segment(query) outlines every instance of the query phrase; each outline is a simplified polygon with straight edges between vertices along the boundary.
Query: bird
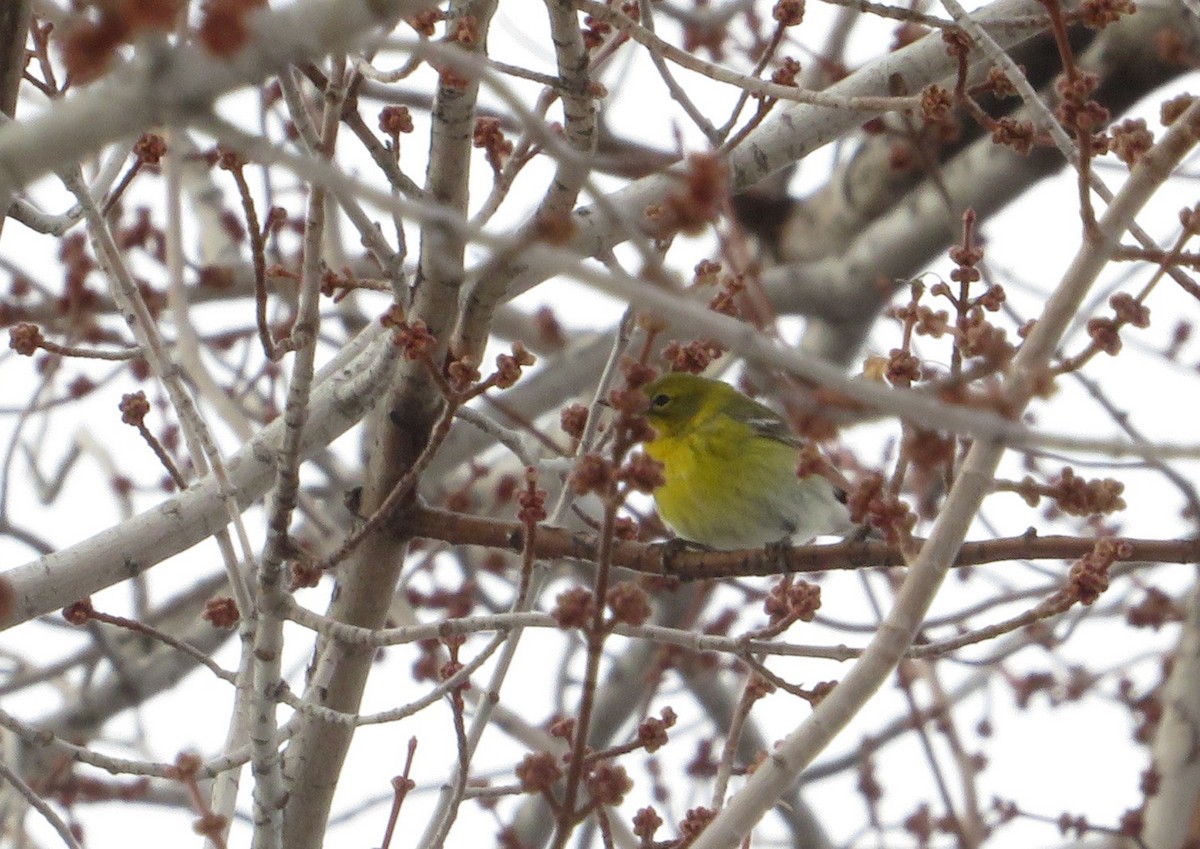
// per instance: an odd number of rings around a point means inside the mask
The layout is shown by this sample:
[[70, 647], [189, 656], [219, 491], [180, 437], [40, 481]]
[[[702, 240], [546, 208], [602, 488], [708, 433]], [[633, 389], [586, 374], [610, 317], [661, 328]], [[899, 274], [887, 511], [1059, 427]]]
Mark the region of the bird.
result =
[[644, 444], [645, 453], [662, 464], [664, 482], [653, 492], [659, 514], [678, 538], [707, 548], [723, 550], [749, 549], [810, 542], [815, 536], [849, 534], [856, 529], [844, 502], [844, 494], [821, 475], [796, 476], [797, 450], [802, 443], [779, 414], [722, 381], [682, 372], [667, 373], [642, 388], [650, 403], [644, 414], [656, 434]]

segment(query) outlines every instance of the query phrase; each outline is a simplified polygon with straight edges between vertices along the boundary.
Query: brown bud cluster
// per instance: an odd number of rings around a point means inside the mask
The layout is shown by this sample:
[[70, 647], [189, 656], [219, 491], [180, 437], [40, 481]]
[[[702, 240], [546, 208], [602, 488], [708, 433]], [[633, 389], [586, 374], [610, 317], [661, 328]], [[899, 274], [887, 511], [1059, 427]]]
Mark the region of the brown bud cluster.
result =
[[960, 28], [946, 28], [941, 31], [942, 40], [946, 47], [947, 54], [956, 59], [961, 59], [967, 56], [973, 47], [973, 43], [970, 36]]
[[250, 35], [247, 18], [250, 13], [264, 5], [263, 0], [208, 0], [202, 7], [202, 17], [198, 32], [199, 39], [209, 52], [217, 56], [229, 56], [241, 48]]
[[1063, 75], [1058, 78], [1055, 84], [1055, 89], [1061, 99], [1056, 111], [1058, 118], [1063, 124], [1089, 136], [1107, 124], [1110, 116], [1109, 111], [1094, 100], [1090, 96], [1099, 84], [1099, 76], [1089, 72], [1080, 72], [1073, 76]]
[[1110, 134], [1112, 138], [1110, 150], [1128, 166], [1132, 167], [1154, 144], [1154, 135], [1149, 131], [1145, 119], [1127, 119], [1110, 128]]
[[406, 322], [399, 323], [393, 337], [393, 344], [402, 349], [405, 359], [412, 361], [418, 360], [430, 355], [436, 344], [436, 339], [422, 320], [418, 319], [410, 324]]
[[648, 753], [652, 753], [668, 743], [667, 731], [676, 724], [678, 718], [672, 708], [664, 707], [660, 713], [660, 718], [648, 717], [639, 724], [637, 735], [637, 741]]
[[1128, 542], [1111, 538], [1100, 538], [1096, 543], [1092, 552], [1077, 561], [1071, 566], [1068, 577], [1068, 593], [1084, 605], [1091, 605], [1109, 586], [1109, 569], [1115, 561], [1131, 557], [1132, 549]]
[[652, 613], [648, 595], [643, 588], [636, 583], [625, 581], [616, 584], [607, 591], [606, 598], [606, 604], [611, 611], [615, 621], [626, 625], [639, 626], [645, 623], [650, 617]]
[[167, 151], [166, 141], [160, 135], [148, 133], [140, 137], [133, 147], [133, 153], [143, 165], [157, 166]]
[[1110, 298], [1109, 304], [1114, 311], [1117, 321], [1123, 324], [1129, 324], [1140, 329], [1148, 328], [1150, 321], [1150, 312], [1148, 307], [1128, 293], [1117, 293]]
[[1086, 327], [1087, 332], [1094, 346], [1099, 350], [1111, 356], [1115, 356], [1121, 350], [1123, 345], [1119, 333], [1119, 325], [1112, 318], [1098, 317], [1088, 320]]
[[580, 496], [595, 492], [602, 494], [608, 492], [613, 482], [615, 475], [611, 462], [598, 454], [588, 453], [578, 459], [568, 481], [568, 485], [575, 494]]
[[1128, 608], [1126, 612], [1126, 622], [1133, 628], [1150, 628], [1158, 632], [1166, 623], [1183, 621], [1184, 608], [1166, 593], [1154, 587], [1148, 587], [1142, 600]]
[[416, 33], [427, 38], [432, 38], [435, 33], [436, 24], [446, 19], [445, 12], [435, 7], [424, 10], [413, 17], [405, 20]]
[[9, 332], [10, 338], [9, 347], [18, 354], [24, 356], [31, 356], [42, 347], [44, 339], [39, 328], [35, 325], [27, 323], [20, 323], [10, 328]]
[[920, 359], [908, 351], [900, 348], [895, 348], [890, 350], [886, 376], [888, 382], [895, 386], [902, 387], [910, 386], [921, 379], [921, 363]]
[[207, 600], [201, 617], [215, 627], [223, 629], [229, 629], [235, 626], [239, 620], [239, 612], [235, 601], [232, 597], [222, 596]]
[[472, 356], [466, 355], [449, 362], [446, 367], [446, 377], [451, 389], [455, 392], [460, 394], [465, 393], [480, 380], [481, 374]]
[[871, 473], [863, 478], [848, 495], [847, 505], [853, 522], [879, 529], [889, 542], [895, 543], [908, 536], [917, 519], [906, 503], [887, 491], [885, 478], [879, 473]]
[[289, 591], [294, 592], [299, 589], [316, 587], [319, 583], [323, 571], [315, 565], [304, 561], [297, 560], [290, 563], [290, 574]]
[[592, 51], [602, 46], [606, 37], [612, 30], [612, 26], [605, 21], [594, 16], [588, 15], [584, 18], [583, 42], [586, 49]]
[[220, 146], [217, 150], [217, 164], [220, 169], [232, 172], [240, 171], [246, 164], [246, 158], [238, 151], [229, 147]]
[[557, 597], [555, 608], [551, 613], [559, 628], [565, 629], [584, 628], [590, 624], [596, 612], [594, 593], [585, 587], [575, 587], [562, 593]]
[[954, 97], [950, 91], [938, 85], [929, 85], [922, 90], [920, 96], [920, 114], [927, 127], [936, 132], [938, 139], [945, 142], [954, 140], [961, 132], [960, 124], [953, 111]]
[[792, 87], [797, 87], [799, 83], [799, 78], [802, 68], [800, 62], [792, 57], [786, 56], [780, 61], [779, 65], [771, 74], [771, 82], [777, 85]]
[[627, 385], [630, 389], [639, 389], [648, 384], [658, 377], [659, 370], [631, 358], [624, 358], [621, 364], [621, 369]]
[[964, 357], [977, 358], [995, 369], [1003, 368], [1015, 355], [1015, 348], [1007, 339], [1007, 331], [992, 324], [985, 318], [981, 310], [973, 309], [962, 320], [960, 330], [960, 347]]
[[573, 404], [563, 408], [560, 414], [560, 426], [564, 433], [576, 440], [582, 437], [588, 418], [588, 410], [583, 404]]
[[769, 592], [764, 602], [764, 610], [768, 615], [770, 623], [774, 625], [784, 622], [803, 621], [808, 622], [812, 621], [821, 603], [821, 591], [819, 586], [802, 580], [794, 581], [789, 577], [785, 577], [775, 584]]
[[805, 9], [804, 0], [777, 0], [772, 10], [772, 18], [785, 27], [792, 27], [801, 23]]
[[1160, 108], [1160, 120], [1163, 126], [1169, 126], [1192, 105], [1196, 98], [1193, 94], [1183, 94], [1163, 102]]
[[704, 829], [716, 816], [716, 811], [706, 807], [700, 806], [687, 811], [684, 819], [679, 826], [680, 834], [683, 839], [683, 845], [687, 845], [694, 841]]
[[[643, 453], [638, 453], [628, 458], [617, 472], [617, 479], [626, 484], [634, 491], [650, 494], [665, 484], [664, 469], [663, 464]], [[637, 436], [646, 436], [639, 432]], [[644, 438], [637, 441], [645, 441]]]
[[517, 778], [523, 791], [540, 793], [549, 791], [562, 776], [562, 772], [554, 755], [546, 752], [537, 752], [526, 755], [516, 767], [515, 772]]
[[986, 78], [986, 84], [995, 98], [1000, 99], [1016, 96], [1017, 92], [1005, 69], [998, 65], [994, 65], [989, 68]]
[[720, 291], [708, 302], [708, 308], [715, 312], [733, 317], [737, 317], [740, 313], [737, 303], [737, 298], [745, 289], [745, 282], [741, 275], [735, 276], [731, 275], [722, 279]]
[[646, 807], [638, 810], [633, 817], [633, 831], [635, 836], [639, 838], [642, 846], [652, 845], [654, 835], [664, 823], [663, 819], [657, 813], [653, 807]]
[[514, 385], [521, 377], [523, 368], [533, 366], [536, 362], [536, 357], [528, 351], [519, 340], [512, 344], [511, 354], [499, 354], [496, 359], [496, 374], [493, 382], [496, 387], [506, 389]]
[[402, 134], [411, 133], [415, 130], [411, 113], [407, 106], [389, 105], [381, 109], [379, 115], [379, 127], [382, 132], [393, 139]]
[[545, 505], [547, 491], [536, 487], [536, 470], [528, 466], [525, 477], [525, 488], [521, 490], [517, 497], [520, 508], [518, 512], [518, 520], [527, 527], [534, 525], [545, 520], [548, 514]]
[[992, 125], [992, 139], [994, 143], [1007, 146], [1023, 156], [1028, 155], [1031, 151], [1036, 138], [1036, 131], [1032, 121], [1013, 118], [1007, 115], [996, 120]]
[[619, 414], [626, 418], [638, 417], [647, 408], [648, 400], [640, 390], [624, 389], [610, 389], [607, 398], [608, 404]]
[[473, 146], [484, 150], [486, 158], [494, 173], [498, 175], [503, 167], [504, 162], [514, 149], [513, 143], [505, 138], [499, 118], [489, 117], [481, 117], [477, 119], [473, 134]]
[[128, 0], [122, 3], [107, 3], [100, 7], [98, 16], [94, 20], [78, 21], [67, 27], [62, 42], [63, 59], [73, 83], [86, 83], [99, 77], [107, 70], [116, 51], [122, 44], [131, 42], [144, 32], [169, 30], [174, 25], [180, 9], [180, 0]]
[[759, 674], [755, 673], [750, 676], [746, 684], [746, 696], [750, 699], [757, 701], [767, 696], [776, 691], [776, 685], [766, 678]]
[[673, 340], [664, 348], [663, 357], [670, 365], [670, 371], [698, 374], [704, 371], [711, 363], [725, 352], [725, 348], [718, 343], [707, 340], [695, 340], [682, 344]]
[[1032, 477], [1026, 476], [1015, 489], [1031, 506], [1035, 506], [1042, 496], [1052, 499], [1058, 509], [1067, 514], [1082, 517], [1115, 512], [1124, 509], [1126, 505], [1121, 497], [1125, 485], [1112, 478], [1086, 480], [1077, 476], [1070, 466], [1063, 468], [1058, 476], [1048, 484], [1038, 484]]
[[149, 413], [151, 408], [144, 392], [138, 392], [123, 395], [119, 407], [122, 414], [122, 422], [128, 425], [140, 427], [144, 425], [144, 418]]
[[623, 800], [625, 796], [633, 787], [633, 783], [623, 766], [609, 761], [602, 761], [593, 768], [585, 781], [588, 792], [594, 802], [611, 806], [619, 805]]
[[1121, 16], [1135, 13], [1137, 8], [1133, 0], [1083, 0], [1077, 11], [1080, 22], [1092, 29], [1101, 29], [1119, 20]]
[[726, 169], [720, 158], [713, 154], [694, 153], [688, 156], [683, 188], [670, 194], [664, 199], [662, 207], [650, 217], [658, 219], [654, 230], [664, 237], [676, 232], [692, 235], [698, 235], [707, 224], [715, 220], [720, 212], [728, 193]]
[[63, 609], [63, 617], [70, 624], [77, 627], [85, 624], [93, 618], [95, 613], [90, 597], [87, 597], [68, 606]]

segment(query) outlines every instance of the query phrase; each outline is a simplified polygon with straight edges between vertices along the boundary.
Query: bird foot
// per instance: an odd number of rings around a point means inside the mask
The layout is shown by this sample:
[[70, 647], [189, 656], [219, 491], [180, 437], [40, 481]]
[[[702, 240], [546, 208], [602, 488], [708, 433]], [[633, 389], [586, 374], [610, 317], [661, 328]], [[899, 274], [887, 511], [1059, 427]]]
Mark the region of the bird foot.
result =
[[865, 542], [868, 540], [876, 540], [883, 539], [882, 534], [876, 529], [867, 524], [857, 525], [846, 534], [844, 539], [848, 542]]
[[767, 561], [779, 567], [779, 571], [785, 571], [787, 563], [787, 556], [793, 547], [790, 538], [786, 538], [773, 542], [767, 543], [764, 547], [764, 555]]

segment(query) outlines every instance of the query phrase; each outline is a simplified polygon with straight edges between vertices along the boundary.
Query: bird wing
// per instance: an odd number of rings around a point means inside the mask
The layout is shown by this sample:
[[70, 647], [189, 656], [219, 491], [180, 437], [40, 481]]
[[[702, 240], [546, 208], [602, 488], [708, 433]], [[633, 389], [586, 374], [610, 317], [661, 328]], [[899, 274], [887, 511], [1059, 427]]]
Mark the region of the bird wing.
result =
[[786, 420], [772, 409], [740, 394], [734, 399], [727, 412], [732, 418], [750, 427], [759, 435], [798, 448], [803, 444], [793, 432]]

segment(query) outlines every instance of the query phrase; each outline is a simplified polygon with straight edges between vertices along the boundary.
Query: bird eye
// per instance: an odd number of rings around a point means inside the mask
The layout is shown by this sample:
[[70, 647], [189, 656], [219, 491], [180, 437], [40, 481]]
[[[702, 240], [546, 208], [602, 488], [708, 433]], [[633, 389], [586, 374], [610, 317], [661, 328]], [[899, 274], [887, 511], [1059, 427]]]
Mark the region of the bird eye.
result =
[[651, 406], [654, 408], [661, 408], [667, 405], [670, 400], [670, 396], [664, 393], [659, 393], [652, 399]]

